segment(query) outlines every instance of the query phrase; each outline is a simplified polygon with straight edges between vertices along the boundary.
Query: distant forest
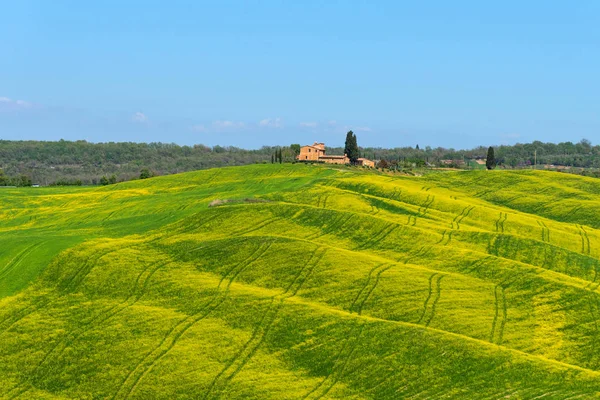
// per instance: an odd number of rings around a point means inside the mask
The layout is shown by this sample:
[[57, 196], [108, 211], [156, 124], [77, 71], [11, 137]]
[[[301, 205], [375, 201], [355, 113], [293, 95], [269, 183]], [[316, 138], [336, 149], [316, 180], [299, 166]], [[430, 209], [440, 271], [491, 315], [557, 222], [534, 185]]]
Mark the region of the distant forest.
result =
[[[208, 147], [203, 145], [183, 146], [161, 143], [92, 143], [84, 141], [14, 141], [0, 140], [0, 185], [20, 186], [33, 184], [50, 185], [89, 185], [128, 180], [155, 175], [163, 175], [208, 168], [272, 162], [280, 159], [284, 162], [293, 162], [299, 149], [299, 145], [280, 147], [265, 146], [257, 150], [247, 150], [234, 147]], [[511, 168], [530, 167], [535, 161], [539, 165], [567, 166], [585, 168], [600, 168], [600, 146], [594, 146], [586, 139], [577, 143], [567, 142], [557, 144], [537, 142], [523, 144], [495, 146], [495, 154], [499, 167]], [[427, 147], [421, 148], [417, 145], [413, 147], [390, 148], [360, 148], [361, 156], [399, 166], [451, 166], [467, 168], [469, 160], [485, 158], [488, 147], [480, 147], [468, 150], [459, 150]], [[343, 147], [327, 148], [327, 154], [343, 154]]]

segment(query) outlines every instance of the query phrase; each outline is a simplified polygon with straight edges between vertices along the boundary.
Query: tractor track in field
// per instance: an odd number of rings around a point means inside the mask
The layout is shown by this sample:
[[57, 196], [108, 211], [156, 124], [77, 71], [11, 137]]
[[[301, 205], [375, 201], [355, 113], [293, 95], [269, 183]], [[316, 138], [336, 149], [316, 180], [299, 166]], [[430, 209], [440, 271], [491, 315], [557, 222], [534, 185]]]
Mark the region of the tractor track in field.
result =
[[238, 235], [236, 236], [248, 235], [248, 234], [259, 230], [275, 222], [280, 220], [280, 218], [276, 217], [271, 217], [261, 222], [257, 225], [252, 227], [252, 228], [243, 229], [235, 232], [233, 232], [231, 236]]
[[417, 214], [418, 216], [423, 217], [426, 215], [429, 209], [433, 203], [435, 199], [435, 195], [430, 195], [428, 194], [426, 199], [424, 203], [419, 207]]
[[[54, 358], [59, 358], [68, 346], [68, 344], [78, 339], [91, 329], [107, 321], [120, 313], [136, 304], [145, 294], [148, 285], [153, 276], [158, 270], [166, 265], [163, 260], [149, 264], [138, 274], [133, 288], [127, 298], [115, 305], [99, 313], [82, 326], [78, 331], [68, 334], [56, 343], [38, 364], [30, 374], [37, 379], [36, 373], [50, 357], [55, 351], [59, 351]], [[144, 277], [142, 285], [139, 284], [142, 277], [149, 269], [151, 271]], [[63, 346], [59, 349], [62, 344]]]
[[307, 236], [305, 240], [313, 240], [323, 236], [335, 230], [338, 231], [352, 218], [352, 215], [347, 215], [340, 213], [334, 219], [328, 227], [324, 228], [320, 228], [320, 232]]
[[442, 233], [441, 239], [437, 242], [435, 243], [436, 245], [440, 244], [444, 241], [447, 230], [444, 230]]
[[582, 225], [577, 225], [579, 229], [579, 233], [581, 238], [581, 253], [589, 256], [591, 254], [590, 241], [589, 237], [586, 230], [585, 229]]
[[355, 306], [363, 292], [367, 289], [374, 273], [375, 275], [379, 269], [385, 266], [385, 263], [381, 263], [373, 267], [369, 272], [367, 276], [367, 278], [364, 284], [358, 292], [354, 299], [349, 308], [349, 312], [352, 313]]
[[505, 229], [505, 225], [504, 225], [507, 219], [507, 213], [501, 211], [498, 219], [495, 223], [495, 231], [499, 233], [504, 233]]
[[541, 238], [542, 242], [550, 243], [550, 231], [549, 229], [544, 222], [538, 220], [537, 223], [539, 227], [540, 225], [541, 231]]
[[485, 190], [480, 192], [479, 192], [475, 194], [474, 193], [474, 197], [476, 197], [480, 198], [492, 192], [492, 190]]
[[[250, 338], [217, 375], [213, 379], [206, 392], [203, 398], [207, 399], [211, 397], [215, 398], [219, 398], [221, 393], [226, 389], [227, 385], [243, 368], [258, 350], [264, 341], [275, 321], [282, 306], [282, 300], [277, 301], [277, 305], [274, 297], [272, 298], [268, 309], [264, 312], [262, 317], [254, 330]], [[213, 391], [217, 392], [212, 395]]]
[[[323, 258], [327, 252], [327, 248], [317, 248], [312, 254], [310, 259], [303, 267], [295, 277], [294, 279], [286, 289], [284, 293], [292, 293], [291, 297], [295, 296], [305, 283], [310, 277]], [[292, 290], [293, 286], [298, 282], [296, 288]]]
[[436, 280], [436, 288], [435, 295], [434, 299], [432, 303], [430, 315], [425, 324], [428, 328], [432, 321], [435, 316], [436, 310], [437, 305], [441, 297], [441, 281], [444, 277], [444, 275], [440, 275]]
[[[180, 338], [191, 328], [197, 323], [207, 317], [221, 305], [227, 298], [231, 285], [240, 273], [268, 251], [274, 241], [261, 244], [252, 254], [243, 261], [230, 269], [222, 276], [217, 287], [217, 292], [208, 303], [197, 312], [187, 316], [173, 326], [154, 349], [145, 355], [143, 359], [133, 368], [119, 387], [112, 399], [125, 398], [129, 398], [146, 375], [153, 369], [156, 364], [174, 348]], [[228, 282], [223, 290], [220, 289], [226, 279]]]
[[[228, 385], [256, 353], [263, 343], [267, 336], [277, 317], [285, 299], [295, 296], [318, 265], [327, 251], [325, 248], [317, 248], [311, 255], [308, 261], [301, 269], [292, 282], [287, 287], [281, 295], [273, 296], [269, 305], [253, 332], [252, 336], [212, 380], [203, 398], [215, 397], [218, 398]], [[295, 283], [298, 282], [295, 288], [293, 289]], [[217, 392], [212, 395], [213, 391]]]
[[0, 281], [13, 271], [29, 254], [46, 242], [47, 241], [41, 241], [28, 246], [9, 261], [0, 271]]
[[[65, 284], [58, 288], [65, 292], [70, 293], [79, 286], [91, 271], [100, 259], [109, 254], [134, 246], [135, 245], [127, 246], [117, 249], [112, 249], [101, 253], [95, 258], [92, 256], [88, 257], [81, 267], [80, 267], [72, 277], [65, 282]], [[93, 259], [93, 263], [91, 260]]]
[[[507, 303], [505, 291], [505, 287], [499, 284], [494, 287], [495, 307], [495, 311], [490, 334], [489, 341], [490, 343], [494, 343], [498, 345], [501, 345], [503, 338], [504, 328], [506, 323], [507, 317]], [[501, 318], [500, 322], [500, 326], [498, 328], [498, 318]], [[502, 310], [500, 309], [500, 301], [502, 304]], [[500, 316], [500, 310], [502, 312], [502, 316]], [[497, 338], [494, 340], [495, 336]], [[500, 292], [500, 295], [497, 293]]]
[[[453, 230], [445, 230], [442, 232], [442, 236], [441, 238], [437, 243], [436, 241], [435, 245], [440, 245], [447, 246], [450, 242], [452, 239]], [[446, 237], [446, 233], [448, 233], [447, 239]], [[444, 243], [442, 242], [447, 241]]]
[[[219, 209], [224, 211], [215, 212], [215, 214], [206, 218], [202, 220], [198, 223], [186, 225], [182, 227], [178, 227], [178, 229], [174, 232], [173, 232], [171, 236], [181, 233], [199, 229], [216, 219], [232, 213], [236, 210], [232, 209], [221, 209], [219, 206]], [[165, 236], [168, 237], [170, 236]]]
[[356, 330], [356, 326], [353, 327], [340, 351], [336, 356], [334, 365], [331, 372], [320, 382], [301, 398], [305, 400], [309, 398], [320, 399], [327, 395], [339, 381], [344, 376], [346, 368], [358, 346], [366, 324], [362, 323], [360, 326], [358, 334], [354, 336], [353, 332]]
[[373, 235], [356, 249], [360, 250], [367, 249], [372, 247], [377, 244], [377, 242], [381, 240], [398, 228], [398, 225], [395, 223], [389, 223], [383, 227], [383, 228]]
[[425, 255], [430, 252], [433, 246], [422, 246], [420, 249], [415, 252], [411, 253], [409, 256], [404, 259], [403, 264], [407, 264], [411, 261], [417, 258]]
[[468, 273], [470, 273], [476, 270], [482, 266], [483, 266], [486, 261], [492, 260], [495, 258], [492, 256], [488, 256], [483, 258], [478, 259], [471, 264], [465, 271]]
[[451, 230], [448, 234], [448, 235], [446, 243], [442, 244], [445, 246], [448, 246], [450, 243], [452, 239], [452, 236], [454, 232], [452, 231]]
[[[9, 330], [19, 322], [28, 316], [46, 307], [61, 298], [63, 296], [59, 294], [58, 296], [52, 299], [48, 299], [48, 295], [44, 296], [43, 301], [38, 304], [32, 304], [24, 308], [18, 316], [13, 320], [11, 324], [0, 332], [1, 334]], [[133, 245], [129, 245], [117, 249], [113, 249], [100, 253], [94, 260], [94, 264], [100, 259], [109, 254], [135, 246]], [[11, 398], [17, 398], [32, 388], [25, 388]], [[76, 274], [89, 263], [93, 256], [89, 256], [84, 263], [84, 267], [79, 269]], [[18, 383], [9, 393], [22, 387], [24, 383]], [[8, 316], [0, 322], [1, 327], [6, 321], [10, 320], [12, 316]], [[46, 354], [38, 366], [41, 366], [50, 354]], [[58, 286], [53, 292], [55, 292], [59, 290]], [[54, 351], [53, 347], [50, 352]]]
[[425, 316], [427, 310], [427, 306], [430, 300], [433, 293], [433, 280], [436, 275], [438, 275], [438, 273], [433, 273], [428, 279], [429, 284], [428, 295], [424, 301], [423, 310], [416, 324], [420, 324], [423, 319]]
[[466, 218], [475, 207], [476, 206], [466, 206], [461, 212], [460, 214], [456, 215], [452, 221], [451, 222], [451, 229], [454, 229], [454, 225], [456, 225], [456, 230], [460, 230], [460, 224], [464, 218]]
[[323, 194], [319, 194], [317, 198], [317, 202], [316, 207], [318, 208], [322, 208], [321, 205], [321, 200], [323, 196]]
[[[390, 269], [395, 265], [391, 264], [377, 270], [374, 281], [370, 286], [362, 300], [358, 306], [357, 314], [361, 316], [364, 306], [369, 299], [376, 288], [377, 288], [382, 274]], [[364, 287], [366, 288], [370, 282], [368, 280]]]
[[[0, 334], [1, 334], [9, 330], [20, 321], [24, 318], [45, 307], [62, 297], [61, 294], [51, 300], [47, 298], [51, 292], [44, 296], [44, 298], [40, 303], [42, 304], [33, 304], [26, 307], [14, 318], [14, 314], [3, 319], [0, 323]], [[68, 281], [67, 288], [70, 287], [75, 277], [85, 268], [89, 265], [93, 256], [89, 256], [84, 263], [84, 266], [77, 270], [74, 276]], [[113, 249], [100, 253], [94, 260], [94, 265], [98, 260], [107, 255], [134, 245], [117, 249]], [[62, 288], [57, 286], [53, 291], [54, 292], [60, 292]], [[5, 328], [1, 328], [8, 320], [10, 324]], [[93, 269], [93, 265], [91, 269]]]
[[505, 200], [502, 204], [506, 206], [508, 204], [518, 199], [524, 197], [520, 194], [518, 195], [516, 195]]

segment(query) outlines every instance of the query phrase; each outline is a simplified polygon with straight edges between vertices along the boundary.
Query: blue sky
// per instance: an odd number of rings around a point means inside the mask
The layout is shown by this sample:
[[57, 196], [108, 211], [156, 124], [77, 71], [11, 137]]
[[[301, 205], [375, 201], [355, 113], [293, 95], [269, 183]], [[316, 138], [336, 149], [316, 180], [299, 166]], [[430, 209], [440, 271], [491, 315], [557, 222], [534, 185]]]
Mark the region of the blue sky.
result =
[[513, 1], [495, 2], [471, 1], [226, 1], [4, 1], [0, 0], [0, 139], [176, 142], [182, 144], [233, 145], [252, 148], [268, 145], [325, 141], [329, 145], [342, 145], [347, 129], [355, 130], [360, 145], [387, 147], [425, 145], [459, 148], [530, 141], [600, 141], [600, 1]]

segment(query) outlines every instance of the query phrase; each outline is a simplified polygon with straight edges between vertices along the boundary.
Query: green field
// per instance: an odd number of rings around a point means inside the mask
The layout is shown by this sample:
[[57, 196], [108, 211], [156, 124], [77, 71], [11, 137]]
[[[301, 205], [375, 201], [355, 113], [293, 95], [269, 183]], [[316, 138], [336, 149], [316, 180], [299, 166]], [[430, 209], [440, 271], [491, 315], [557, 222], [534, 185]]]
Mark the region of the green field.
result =
[[194, 172], [96, 188], [1, 188], [0, 194], [0, 398], [81, 399], [268, 398], [272, 399], [363, 398], [566, 399], [600, 397], [600, 261], [600, 180], [544, 171], [476, 171], [435, 173], [421, 177], [388, 176], [357, 169], [307, 165], [255, 165]]

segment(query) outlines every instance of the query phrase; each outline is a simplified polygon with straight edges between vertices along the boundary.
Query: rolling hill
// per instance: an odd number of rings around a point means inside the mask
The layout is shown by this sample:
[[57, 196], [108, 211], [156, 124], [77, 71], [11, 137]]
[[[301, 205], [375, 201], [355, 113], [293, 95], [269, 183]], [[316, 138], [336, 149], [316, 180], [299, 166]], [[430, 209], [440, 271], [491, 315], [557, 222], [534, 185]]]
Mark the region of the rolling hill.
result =
[[82, 399], [265, 398], [277, 399], [450, 398], [586, 398], [600, 396], [600, 276], [600, 180], [541, 171], [477, 171], [437, 173], [420, 177], [388, 176], [358, 169], [291, 164], [221, 168], [99, 187], [0, 189], [0, 398]]

